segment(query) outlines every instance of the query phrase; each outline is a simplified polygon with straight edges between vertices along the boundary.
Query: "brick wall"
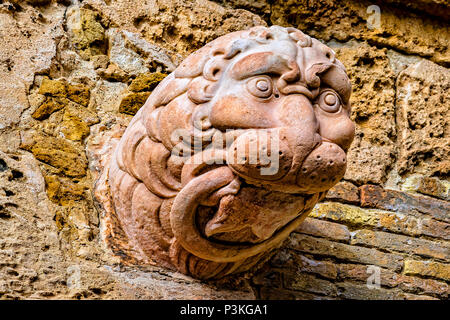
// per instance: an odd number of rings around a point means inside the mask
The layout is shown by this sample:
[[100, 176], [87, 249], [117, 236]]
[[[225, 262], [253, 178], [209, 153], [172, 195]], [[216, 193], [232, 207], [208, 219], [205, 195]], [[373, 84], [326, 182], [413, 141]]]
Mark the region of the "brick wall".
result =
[[[450, 215], [450, 204], [448, 200], [448, 184], [437, 179], [415, 177], [414, 185], [408, 187], [408, 192], [387, 189], [374, 185], [365, 185], [358, 187], [349, 182], [342, 182], [330, 191], [325, 202], [318, 204], [308, 218], [290, 237], [286, 244], [253, 280], [262, 299], [447, 299], [449, 294], [450, 268]], [[380, 288], [366, 284], [376, 284], [369, 279], [376, 271], [372, 266], [379, 267]]]

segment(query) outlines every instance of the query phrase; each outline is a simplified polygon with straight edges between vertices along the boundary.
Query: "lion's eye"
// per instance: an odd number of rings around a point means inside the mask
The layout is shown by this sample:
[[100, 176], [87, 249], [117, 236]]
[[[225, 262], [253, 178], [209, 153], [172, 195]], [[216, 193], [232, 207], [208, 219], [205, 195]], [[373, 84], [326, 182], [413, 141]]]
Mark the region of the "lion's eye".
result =
[[247, 82], [247, 88], [250, 93], [255, 96], [261, 98], [267, 98], [271, 96], [273, 91], [272, 85], [272, 81], [270, 77], [263, 76], [259, 76], [251, 79]]
[[325, 111], [331, 113], [335, 113], [339, 111], [341, 107], [341, 103], [339, 97], [334, 91], [328, 90], [321, 93], [319, 100], [319, 106]]

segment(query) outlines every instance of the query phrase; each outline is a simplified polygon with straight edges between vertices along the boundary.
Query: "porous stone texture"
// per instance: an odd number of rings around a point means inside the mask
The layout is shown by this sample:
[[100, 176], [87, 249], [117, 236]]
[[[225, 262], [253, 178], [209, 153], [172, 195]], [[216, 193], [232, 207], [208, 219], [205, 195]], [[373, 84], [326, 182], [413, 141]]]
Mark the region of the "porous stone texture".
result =
[[[449, 200], [449, 45], [448, 2], [436, 0], [407, 1], [401, 0], [359, 1], [256, 1], [157, 0], [9, 1], [0, 2], [0, 190], [0, 298], [5, 299], [256, 299], [448, 299], [450, 260], [448, 256], [450, 235]], [[173, 70], [190, 53], [221, 35], [255, 26], [273, 24], [296, 27], [332, 47], [346, 68], [353, 85], [352, 118], [357, 123], [357, 134], [350, 149], [346, 177], [327, 196], [270, 260], [259, 271], [214, 282], [201, 282], [164, 269], [123, 266], [105, 245], [100, 235], [103, 226], [91, 194], [104, 155], [113, 142], [117, 142], [138, 107], [134, 102], [153, 91], [154, 83]], [[373, 273], [373, 265], [380, 268], [380, 288], [367, 287], [367, 280]], [[379, 5], [381, 25], [369, 28], [373, 14], [367, 10], [370, 5]]]

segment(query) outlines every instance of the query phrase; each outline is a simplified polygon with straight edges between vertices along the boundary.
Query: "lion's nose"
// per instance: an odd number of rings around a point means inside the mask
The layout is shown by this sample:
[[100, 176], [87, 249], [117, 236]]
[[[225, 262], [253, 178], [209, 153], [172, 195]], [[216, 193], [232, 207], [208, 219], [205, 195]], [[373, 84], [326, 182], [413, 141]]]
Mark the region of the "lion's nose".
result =
[[345, 173], [346, 167], [346, 156], [345, 151], [336, 144], [324, 141], [321, 145], [312, 151], [304, 161], [297, 175], [297, 184], [300, 188], [308, 191], [309, 192], [318, 192], [330, 189], [334, 185], [342, 178]]
[[354, 138], [355, 126], [348, 116], [344, 114], [340, 114], [342, 115], [331, 117], [327, 117], [322, 115], [318, 117], [319, 121], [319, 132], [322, 137], [322, 140], [334, 143], [341, 147], [343, 150], [347, 151], [349, 148]]
[[290, 94], [284, 97], [282, 101], [279, 105], [277, 109], [278, 118], [280, 122], [280, 127], [288, 127], [293, 128], [297, 131], [300, 131], [314, 133], [318, 131], [319, 127], [319, 123], [316, 117], [313, 106], [311, 102], [305, 95], [301, 94]]

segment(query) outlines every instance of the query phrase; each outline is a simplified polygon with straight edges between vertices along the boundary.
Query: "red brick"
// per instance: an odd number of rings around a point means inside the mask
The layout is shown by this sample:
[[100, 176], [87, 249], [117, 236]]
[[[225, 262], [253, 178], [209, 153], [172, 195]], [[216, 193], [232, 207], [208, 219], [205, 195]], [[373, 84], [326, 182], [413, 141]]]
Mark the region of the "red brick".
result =
[[[399, 274], [387, 269], [381, 268], [380, 271], [380, 286], [392, 288], [397, 287], [406, 292], [419, 294], [436, 295], [442, 298], [447, 298], [449, 293], [449, 287], [447, 283], [441, 281], [430, 279], [426, 279]], [[343, 280], [353, 280], [365, 282], [370, 275], [367, 272], [368, 266], [353, 264], [337, 264], [338, 279]]]
[[260, 299], [265, 300], [333, 300], [337, 299], [326, 296], [322, 296], [314, 294], [298, 291], [289, 290], [267, 287], [262, 287], [259, 289], [260, 295]]
[[450, 224], [445, 222], [438, 221], [434, 219], [430, 218], [426, 218], [428, 219], [422, 219], [420, 224], [421, 228], [421, 234], [426, 235], [431, 237], [442, 238], [440, 239], [450, 240]]
[[321, 279], [315, 277], [315, 276], [303, 273], [285, 273], [284, 276], [284, 287], [287, 289], [303, 291], [330, 296], [336, 296], [337, 293], [335, 285], [331, 282]]
[[359, 189], [355, 185], [351, 183], [346, 181], [342, 181], [337, 184], [327, 192], [325, 199], [328, 200], [343, 202], [343, 203], [358, 204], [360, 203], [359, 193]]
[[352, 245], [366, 245], [389, 250], [410, 253], [422, 256], [435, 258], [445, 260], [450, 260], [450, 247], [448, 243], [410, 237], [396, 234], [366, 230], [358, 230], [353, 235], [351, 242]]
[[373, 228], [384, 229], [394, 232], [412, 235], [417, 235], [421, 233], [420, 226], [421, 220], [418, 218], [400, 213], [391, 212], [372, 209], [363, 209], [356, 206], [349, 205], [338, 203], [319, 203], [313, 210], [309, 216], [322, 219], [324, 218], [335, 221], [340, 222], [357, 227], [369, 226]]
[[325, 221], [312, 218], [306, 218], [304, 222], [297, 228], [296, 232], [327, 238], [334, 240], [347, 241], [350, 239], [350, 232], [346, 226], [335, 223]]
[[375, 249], [349, 245], [300, 234], [292, 233], [287, 244], [292, 249], [317, 255], [333, 257], [341, 260], [345, 260], [358, 263], [376, 265], [390, 269], [399, 270], [403, 267], [403, 257], [395, 254], [385, 253]]
[[338, 291], [338, 296], [345, 299], [350, 299], [355, 300], [359, 299], [370, 300], [403, 300], [404, 298], [399, 295], [400, 291], [393, 289], [375, 288], [371, 289], [365, 284], [350, 282], [344, 282], [336, 284]]
[[272, 267], [279, 269], [283, 268], [285, 270], [287, 269], [292, 271], [301, 272], [306, 272], [316, 274], [326, 278], [332, 279], [336, 279], [337, 271], [335, 263], [328, 261], [320, 261], [314, 260], [298, 253], [292, 250], [279, 250], [276, 255], [272, 259], [270, 263]]
[[360, 187], [360, 193], [361, 205], [362, 207], [375, 208], [399, 212], [408, 212], [412, 210], [415, 210], [422, 213], [430, 215], [439, 220], [450, 222], [450, 203], [429, 197], [416, 196], [398, 191], [384, 189], [378, 186], [372, 185], [365, 185]]

